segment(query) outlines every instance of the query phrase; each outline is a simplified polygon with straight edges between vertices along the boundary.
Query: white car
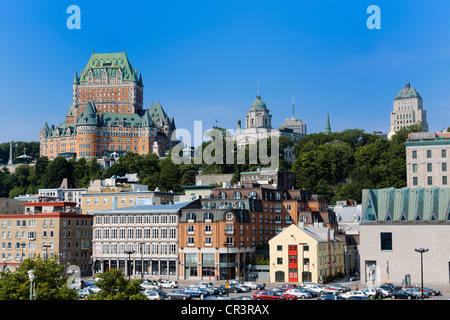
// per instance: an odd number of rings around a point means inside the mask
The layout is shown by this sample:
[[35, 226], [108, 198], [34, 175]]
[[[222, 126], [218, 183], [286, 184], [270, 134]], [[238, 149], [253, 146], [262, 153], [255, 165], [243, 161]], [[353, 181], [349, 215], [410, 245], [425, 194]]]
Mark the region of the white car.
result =
[[258, 284], [254, 282], [245, 282], [244, 285], [249, 287], [250, 289], [255, 290], [260, 290], [264, 289], [264, 286]]
[[160, 285], [162, 286], [160, 287], [165, 288], [178, 288], [178, 286], [179, 286], [177, 281], [166, 281]]
[[381, 287], [376, 287], [375, 289], [376, 289], [384, 299], [384, 297], [388, 297], [392, 294], [391, 293], [388, 289]]
[[308, 289], [317, 293], [329, 293], [327, 292], [334, 293], [335, 291], [336, 290], [329, 289], [324, 286], [316, 284], [305, 284], [301, 287]]
[[158, 292], [148, 291], [144, 291], [143, 294], [150, 300], [163, 300], [165, 299], [163, 295]]
[[360, 291], [351, 291], [344, 293], [340, 294], [340, 296], [345, 298], [347, 299], [353, 297], [367, 297], [365, 298], [369, 297], [364, 293]]
[[240, 288], [244, 291], [242, 292], [249, 292], [251, 288], [250, 287], [245, 285], [242, 283], [241, 283], [236, 286]]
[[284, 292], [287, 294], [294, 295], [298, 298], [304, 299], [308, 298], [312, 298], [311, 294], [306, 291], [307, 290], [303, 291], [302, 289], [290, 289]]
[[161, 286], [148, 281], [142, 281], [140, 284], [140, 285], [144, 290], [155, 289], [159, 289], [157, 290], [161, 289]]
[[360, 292], [362, 292], [368, 296], [368, 297], [375, 298], [377, 295], [377, 290], [374, 288], [363, 288], [365, 289], [360, 289]]
[[101, 290], [101, 288], [100, 288], [95, 285], [90, 285], [92, 286], [88, 286], [87, 289], [89, 289], [93, 291], [95, 293], [99, 293]]

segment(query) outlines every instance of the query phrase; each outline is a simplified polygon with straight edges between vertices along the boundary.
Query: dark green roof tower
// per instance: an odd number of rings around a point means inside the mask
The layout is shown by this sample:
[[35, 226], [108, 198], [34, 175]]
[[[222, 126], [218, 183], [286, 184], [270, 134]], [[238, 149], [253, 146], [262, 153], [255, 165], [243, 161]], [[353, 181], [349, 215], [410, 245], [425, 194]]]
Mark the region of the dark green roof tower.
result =
[[332, 132], [331, 129], [330, 121], [329, 117], [329, 113], [327, 111], [327, 118], [325, 130], [325, 133], [328, 134]]

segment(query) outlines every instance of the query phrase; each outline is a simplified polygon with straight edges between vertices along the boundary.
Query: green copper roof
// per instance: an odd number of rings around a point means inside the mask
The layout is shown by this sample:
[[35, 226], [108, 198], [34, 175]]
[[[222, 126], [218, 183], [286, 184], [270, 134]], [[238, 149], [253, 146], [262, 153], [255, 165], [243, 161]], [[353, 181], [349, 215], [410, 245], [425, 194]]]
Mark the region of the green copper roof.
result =
[[88, 101], [85, 106], [83, 111], [79, 118], [77, 120], [77, 125], [100, 125], [100, 122], [99, 115], [95, 106], [92, 101]]
[[250, 109], [261, 110], [265, 110], [267, 109], [266, 104], [262, 101], [260, 96], [258, 95], [257, 95], [255, 100], [254, 101], [251, 105]]
[[327, 120], [325, 129], [325, 133], [331, 133], [332, 131], [331, 132], [331, 127], [329, 117], [329, 113], [327, 113]]
[[122, 75], [122, 79], [125, 81], [138, 81], [137, 71], [133, 69], [124, 51], [118, 53], [93, 53], [86, 66], [82, 72], [80, 73], [79, 82], [87, 82], [90, 71], [91, 71], [93, 77], [102, 77], [105, 70], [109, 76], [117, 76], [120, 72]]
[[421, 97], [418, 92], [414, 87], [411, 88], [409, 83], [406, 83], [405, 88], [401, 89], [399, 93], [396, 97], [395, 100], [402, 99], [413, 98], [417, 98], [421, 99]]
[[154, 124], [158, 125], [161, 121], [163, 126], [164, 125], [168, 125], [172, 124], [170, 119], [165, 112], [160, 103], [152, 103], [148, 111], [150, 116], [154, 123]]

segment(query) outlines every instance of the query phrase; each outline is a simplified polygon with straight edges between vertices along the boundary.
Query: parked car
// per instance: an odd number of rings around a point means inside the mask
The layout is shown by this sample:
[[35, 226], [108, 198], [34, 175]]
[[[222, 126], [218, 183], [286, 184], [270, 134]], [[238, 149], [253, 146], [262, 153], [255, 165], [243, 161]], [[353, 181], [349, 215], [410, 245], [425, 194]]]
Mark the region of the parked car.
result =
[[[232, 284], [230, 284], [229, 287], [228, 292], [240, 293], [244, 292], [242, 288], [236, 285]], [[227, 289], [226, 290], [226, 285], [221, 285], [219, 288], [226, 291]]]
[[294, 289], [298, 287], [294, 284], [281, 284], [283, 285], [278, 285], [277, 288], [279, 288], [285, 291], [290, 289]]
[[406, 299], [410, 300], [412, 299], [416, 299], [416, 294], [415, 296], [412, 292], [403, 290], [396, 290], [391, 293], [391, 298], [394, 299]]
[[236, 286], [240, 288], [244, 291], [242, 292], [249, 292], [251, 290], [249, 286], [247, 286], [242, 283]]
[[91, 295], [95, 293], [91, 290], [87, 288], [85, 288], [77, 290], [77, 293], [80, 298], [84, 299], [89, 295]]
[[279, 293], [283, 293], [285, 290], [281, 288], [275, 287], [273, 287], [267, 290]]
[[166, 292], [163, 291], [158, 289], [147, 289], [149, 290], [144, 290], [143, 293], [145, 294], [149, 292], [153, 292], [157, 293], [161, 295], [165, 298], [166, 296]]
[[161, 285], [156, 283], [157, 282], [151, 282], [147, 280], [142, 280], [144, 281], [141, 281], [140, 285], [144, 290], [155, 289], [161, 289]]
[[379, 294], [382, 298], [389, 297], [391, 294], [392, 290], [391, 290], [386, 287], [375, 287], [375, 288], [378, 292]]
[[97, 283], [97, 280], [89, 280], [85, 282], [85, 286], [88, 287]]
[[253, 295], [253, 299], [256, 300], [286, 300], [286, 297], [280, 294], [273, 291], [267, 290], [259, 290], [261, 291], [256, 291]]
[[148, 291], [144, 291], [144, 295], [146, 295], [149, 300], [164, 300], [165, 298], [165, 296], [157, 291], [147, 290]]
[[69, 283], [68, 288], [71, 289], [75, 289], [77, 290], [82, 289], [86, 287], [86, 283], [82, 280], [74, 280], [70, 285]]
[[310, 294], [312, 298], [318, 297], [320, 294], [320, 293], [313, 291], [307, 288], [298, 288], [305, 291]]
[[183, 290], [183, 291], [193, 297], [198, 297], [201, 299], [203, 299], [205, 297], [210, 295], [211, 294], [207, 291], [197, 287], [188, 287]]
[[338, 291], [342, 293], [345, 292], [351, 291], [351, 288], [344, 286], [343, 286], [340, 284], [328, 284], [327, 287], [330, 288], [334, 288], [338, 290]]
[[254, 282], [244, 282], [244, 286], [245, 285], [249, 287], [251, 288], [249, 289], [256, 290], [262, 290], [266, 287], [263, 285], [261, 285]]
[[241, 296], [237, 297], [232, 297], [231, 300], [253, 300], [253, 298], [249, 296]]
[[211, 295], [206, 297], [202, 300], [231, 300], [233, 299], [225, 296], [219, 296]]
[[192, 299], [192, 296], [184, 291], [182, 290], [174, 290], [167, 293], [166, 294], [166, 298], [172, 300], [170, 299], [183, 300], [187, 300]]
[[366, 296], [352, 296], [347, 299], [348, 300], [368, 300], [370, 299]]
[[428, 290], [431, 297], [432, 296], [437, 296], [441, 295], [441, 292], [438, 290], [427, 287], [424, 287], [424, 289]]
[[369, 299], [374, 299], [378, 298], [379, 295], [377, 290], [374, 288], [365, 288], [358, 291], [362, 292], [367, 295]]
[[169, 281], [166, 281], [163, 283], [161, 285], [162, 288], [178, 288], [179, 286], [178, 282], [176, 281], [172, 281], [173, 280]]
[[285, 294], [295, 295], [298, 298], [303, 299], [307, 299], [312, 298], [312, 295], [304, 289], [298, 288], [294, 288], [296, 289], [289, 289], [285, 291]]
[[355, 297], [366, 297], [367, 299], [367, 295], [364, 293], [360, 291], [350, 291], [345, 293], [339, 294], [346, 299], [352, 298]]
[[359, 276], [357, 275], [350, 275], [349, 277], [349, 281], [355, 281], [359, 280]]
[[347, 299], [343, 297], [339, 294], [327, 293], [323, 293], [319, 295], [318, 295], [317, 299], [320, 300], [345, 300]]
[[306, 288], [318, 293], [327, 292], [333, 293], [338, 290], [336, 290], [331, 288], [328, 288], [322, 285], [314, 284], [307, 284], [302, 286], [304, 287], [302, 288]]
[[[403, 286], [401, 290], [412, 292], [413, 294], [417, 296], [417, 298], [422, 298], [422, 295], [421, 288], [410, 286]], [[424, 298], [428, 298], [429, 296], [428, 291], [426, 291], [425, 288], [423, 294]]]
[[285, 300], [297, 300], [297, 296], [295, 295], [284, 292], [285, 293], [281, 293], [279, 294], [283, 296], [287, 299]]
[[87, 286], [86, 288], [92, 290], [95, 294], [101, 291], [101, 288], [100, 288], [95, 285], [89, 285], [91, 286]]
[[214, 284], [211, 282], [199, 282], [195, 285], [201, 288], [212, 287], [214, 287]]

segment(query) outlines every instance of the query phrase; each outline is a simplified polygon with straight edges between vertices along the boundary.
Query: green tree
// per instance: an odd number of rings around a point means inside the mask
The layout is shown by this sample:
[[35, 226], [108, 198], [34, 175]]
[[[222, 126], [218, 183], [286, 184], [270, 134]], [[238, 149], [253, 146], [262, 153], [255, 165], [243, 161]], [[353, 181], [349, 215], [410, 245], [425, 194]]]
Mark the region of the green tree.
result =
[[136, 280], [128, 281], [125, 276], [121, 269], [116, 270], [110, 270], [96, 276], [99, 278], [97, 285], [100, 289], [101, 288], [100, 292], [95, 295], [88, 296], [87, 300], [146, 300], [147, 298], [141, 293], [140, 280]]
[[67, 283], [65, 278], [61, 276], [64, 267], [57, 263], [55, 256], [46, 259], [42, 259], [38, 256], [33, 258], [25, 259], [15, 272], [5, 271], [0, 279], [0, 300], [30, 300], [30, 283], [28, 271], [33, 270], [35, 276], [34, 281], [36, 293], [36, 300], [78, 300], [76, 290], [67, 288]]

